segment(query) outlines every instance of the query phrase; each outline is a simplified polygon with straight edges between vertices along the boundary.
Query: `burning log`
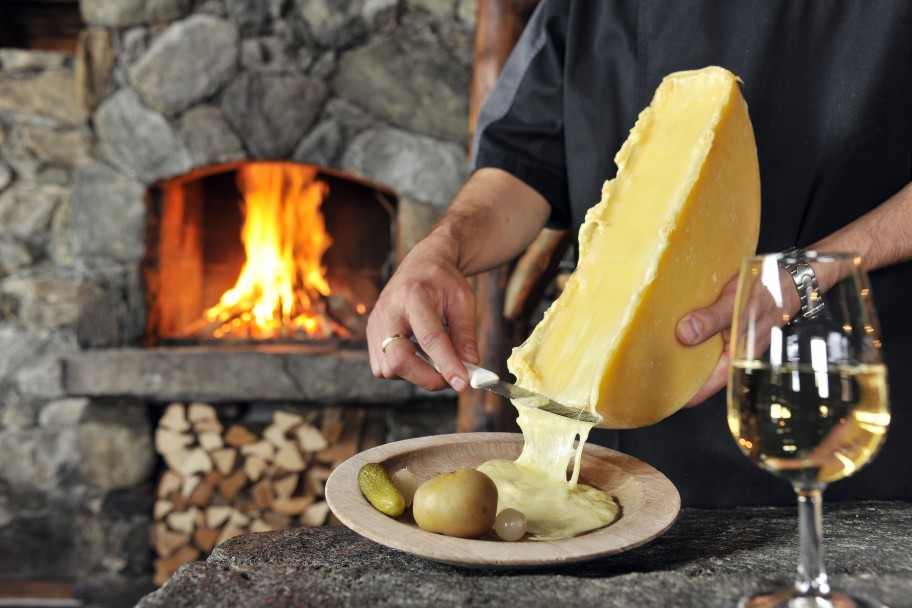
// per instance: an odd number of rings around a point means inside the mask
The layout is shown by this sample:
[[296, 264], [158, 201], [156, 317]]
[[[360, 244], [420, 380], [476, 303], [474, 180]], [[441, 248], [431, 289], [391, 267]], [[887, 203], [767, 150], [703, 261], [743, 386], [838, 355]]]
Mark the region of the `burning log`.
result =
[[223, 425], [212, 405], [200, 403], [185, 404], [175, 403], [167, 407], [156, 428], [155, 445], [166, 466], [159, 479], [153, 510], [152, 540], [156, 553], [155, 580], [160, 586], [185, 562], [206, 557], [217, 544], [240, 534], [277, 530], [291, 526], [333, 524], [324, 495], [326, 481], [336, 465], [359, 451], [378, 444], [385, 433], [384, 413], [361, 407], [326, 406], [319, 419], [280, 410], [275, 411], [270, 424], [260, 429], [246, 427], [240, 424]]

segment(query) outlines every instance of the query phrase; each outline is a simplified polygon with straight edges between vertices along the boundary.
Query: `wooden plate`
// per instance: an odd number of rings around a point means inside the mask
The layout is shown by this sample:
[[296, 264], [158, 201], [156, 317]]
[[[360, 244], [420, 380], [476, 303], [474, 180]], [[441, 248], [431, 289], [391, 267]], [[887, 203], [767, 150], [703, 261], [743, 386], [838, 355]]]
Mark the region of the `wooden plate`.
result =
[[326, 498], [332, 511], [342, 523], [368, 539], [405, 552], [443, 563], [484, 568], [523, 568], [549, 566], [585, 561], [622, 552], [646, 543], [664, 533], [675, 521], [680, 509], [680, 497], [674, 485], [662, 474], [646, 463], [608, 448], [590, 444], [585, 445], [581, 467], [580, 481], [610, 493], [621, 506], [621, 516], [609, 526], [575, 537], [552, 541], [523, 540], [515, 542], [500, 541], [493, 533], [480, 539], [453, 538], [420, 530], [407, 510], [400, 518], [391, 518], [374, 509], [361, 494], [357, 480], [358, 470], [367, 462], [379, 462], [391, 473], [408, 466], [420, 483], [439, 473], [475, 466], [492, 459], [515, 459], [522, 450], [523, 435], [511, 433], [463, 433], [418, 438], [382, 445], [365, 451], [347, 460], [335, 469], [326, 483]]

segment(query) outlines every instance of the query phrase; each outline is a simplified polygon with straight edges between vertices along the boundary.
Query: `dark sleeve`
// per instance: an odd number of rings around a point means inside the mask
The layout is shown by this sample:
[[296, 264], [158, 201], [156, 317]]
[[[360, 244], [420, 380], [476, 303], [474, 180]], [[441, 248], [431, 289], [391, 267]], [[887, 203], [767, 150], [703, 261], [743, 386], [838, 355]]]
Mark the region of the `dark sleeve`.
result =
[[492, 93], [480, 112], [475, 131], [471, 170], [489, 167], [502, 169], [518, 178], [540, 193], [553, 208], [548, 224], [553, 227], [568, 227], [570, 220], [564, 141], [563, 92], [563, 55], [566, 25], [566, 8], [564, 0], [543, 0], [537, 7], [506, 64]]

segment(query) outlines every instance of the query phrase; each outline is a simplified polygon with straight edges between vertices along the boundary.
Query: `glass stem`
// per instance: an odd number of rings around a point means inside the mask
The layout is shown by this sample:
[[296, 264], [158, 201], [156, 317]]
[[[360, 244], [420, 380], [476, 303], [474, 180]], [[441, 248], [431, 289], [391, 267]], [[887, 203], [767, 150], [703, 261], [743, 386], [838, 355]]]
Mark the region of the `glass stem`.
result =
[[824, 565], [822, 541], [822, 487], [796, 487], [798, 502], [800, 562], [798, 568], [795, 586], [796, 590], [800, 595], [816, 597], [828, 597], [830, 590]]

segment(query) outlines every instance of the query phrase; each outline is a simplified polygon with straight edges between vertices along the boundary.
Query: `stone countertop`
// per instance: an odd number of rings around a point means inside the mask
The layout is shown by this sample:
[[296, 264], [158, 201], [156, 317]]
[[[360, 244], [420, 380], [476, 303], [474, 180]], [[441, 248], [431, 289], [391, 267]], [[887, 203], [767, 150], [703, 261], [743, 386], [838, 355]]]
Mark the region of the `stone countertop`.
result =
[[[648, 607], [733, 607], [741, 595], [773, 590], [791, 583], [797, 563], [797, 509], [786, 507], [753, 507], [724, 510], [684, 509], [675, 525], [661, 537], [632, 551], [580, 564], [536, 570], [476, 570], [435, 563], [372, 542], [342, 526], [293, 529], [235, 537], [217, 547], [207, 561], [186, 564], [163, 587], [142, 599], [136, 608], [349, 606], [354, 607], [411, 606], [563, 606]], [[835, 588], [879, 599], [892, 608], [912, 606], [912, 503], [890, 502], [824, 503], [824, 550], [831, 582]]]

